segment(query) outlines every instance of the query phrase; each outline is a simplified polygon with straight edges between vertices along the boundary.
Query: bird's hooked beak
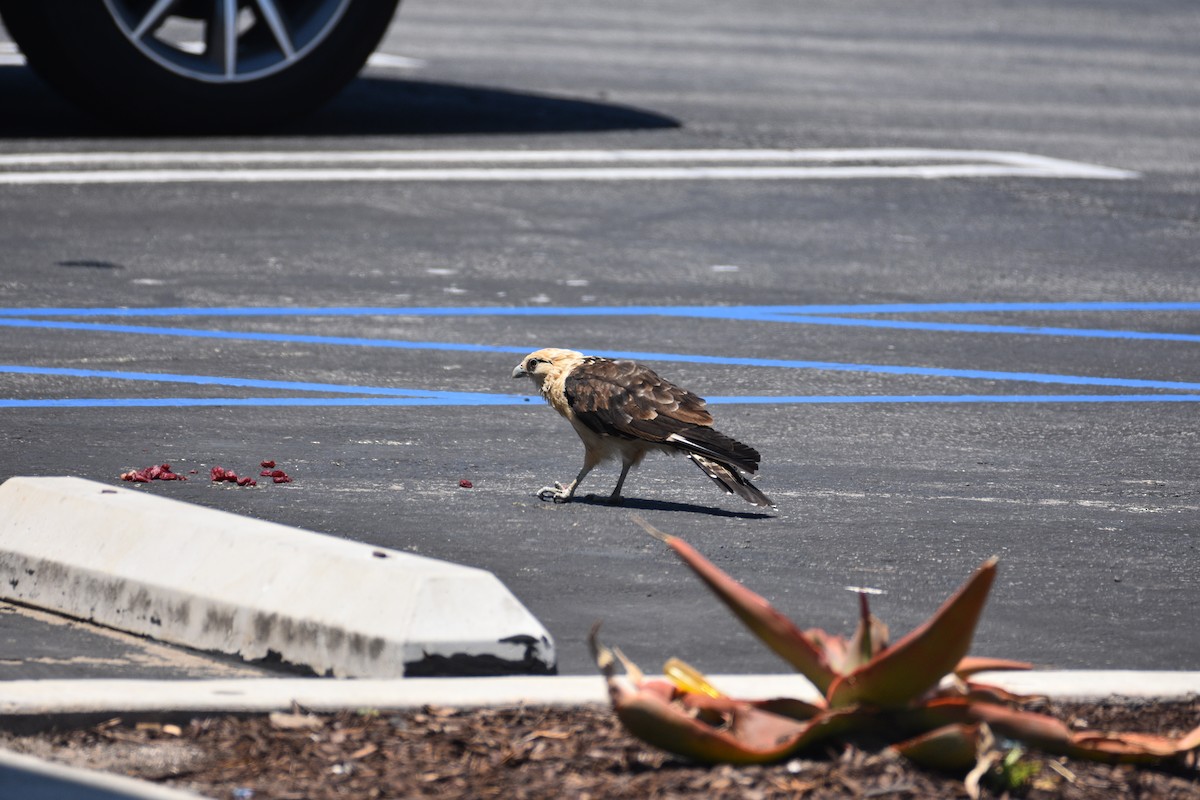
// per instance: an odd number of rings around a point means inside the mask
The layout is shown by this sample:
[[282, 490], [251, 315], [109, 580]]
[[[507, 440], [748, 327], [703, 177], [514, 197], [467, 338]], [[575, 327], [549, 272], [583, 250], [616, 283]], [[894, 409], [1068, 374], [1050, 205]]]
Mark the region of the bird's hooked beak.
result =
[[518, 379], [524, 377], [528, 375], [523, 365], [524, 364], [518, 364], [513, 370], [511, 376], [514, 379]]

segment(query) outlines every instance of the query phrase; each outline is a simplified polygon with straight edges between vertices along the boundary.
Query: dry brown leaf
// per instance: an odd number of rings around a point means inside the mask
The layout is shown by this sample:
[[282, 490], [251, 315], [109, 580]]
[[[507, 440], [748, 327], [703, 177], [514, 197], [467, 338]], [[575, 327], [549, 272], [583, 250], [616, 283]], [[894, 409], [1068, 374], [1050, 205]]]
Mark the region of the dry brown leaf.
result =
[[368, 743], [352, 753], [347, 757], [350, 760], [357, 760], [377, 752], [379, 749], [377, 745], [373, 743]]
[[324, 727], [326, 721], [319, 716], [303, 713], [272, 712], [269, 716], [270, 723], [276, 728], [284, 730], [296, 730], [301, 729], [318, 730]]

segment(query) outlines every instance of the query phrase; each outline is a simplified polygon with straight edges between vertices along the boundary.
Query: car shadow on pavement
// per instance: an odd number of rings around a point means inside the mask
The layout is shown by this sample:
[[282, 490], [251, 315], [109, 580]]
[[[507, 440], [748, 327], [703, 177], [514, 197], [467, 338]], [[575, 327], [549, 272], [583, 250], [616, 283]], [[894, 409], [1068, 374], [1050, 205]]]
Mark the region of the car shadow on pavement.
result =
[[676, 128], [681, 126], [677, 120], [657, 113], [605, 102], [543, 95], [488, 87], [366, 77], [354, 81], [328, 105], [309, 117], [291, 125], [289, 132], [305, 135], [406, 134], [487, 134], [584, 132], [618, 130]]
[[[328, 104], [310, 116], [261, 132], [273, 136], [419, 135], [557, 133], [673, 128], [681, 127], [678, 120], [657, 113], [608, 102], [551, 96], [490, 87], [363, 76], [352, 82]], [[0, 72], [0, 139], [135, 136], [140, 134], [95, 120], [59, 98], [24, 66], [3, 66]]]

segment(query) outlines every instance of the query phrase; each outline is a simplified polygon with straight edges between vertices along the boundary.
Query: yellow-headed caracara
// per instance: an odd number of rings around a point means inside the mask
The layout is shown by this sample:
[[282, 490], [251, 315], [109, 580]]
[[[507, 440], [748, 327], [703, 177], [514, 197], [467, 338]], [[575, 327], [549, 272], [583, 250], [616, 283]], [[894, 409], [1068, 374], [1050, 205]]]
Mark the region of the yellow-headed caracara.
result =
[[569, 421], [585, 445], [584, 464], [575, 479], [565, 487], [560, 483], [538, 490], [539, 498], [560, 503], [570, 502], [581, 481], [600, 462], [620, 456], [622, 464], [620, 475], [608, 502], [620, 503], [622, 486], [630, 469], [639, 464], [648, 452], [682, 453], [728, 493], [733, 493], [758, 506], [773, 506], [770, 500], [740, 473], [756, 473], [761, 457], [756, 450], [714, 430], [704, 399], [659, 377], [654, 371], [633, 361], [587, 356], [572, 350], [549, 348], [530, 353], [513, 369], [512, 378], [529, 377], [549, 404]]

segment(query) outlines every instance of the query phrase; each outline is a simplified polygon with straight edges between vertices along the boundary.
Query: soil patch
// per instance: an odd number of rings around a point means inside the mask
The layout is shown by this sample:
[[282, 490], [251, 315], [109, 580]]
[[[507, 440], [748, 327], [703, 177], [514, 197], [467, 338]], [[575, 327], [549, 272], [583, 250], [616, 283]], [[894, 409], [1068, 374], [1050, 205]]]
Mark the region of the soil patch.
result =
[[[2, 747], [84, 767], [103, 769], [191, 790], [213, 798], [244, 800], [324, 800], [338, 798], [501, 798], [516, 800], [579, 798], [737, 798], [743, 800], [778, 798], [965, 798], [962, 778], [919, 769], [890, 754], [853, 747], [831, 749], [766, 767], [702, 766], [654, 751], [624, 733], [608, 707], [529, 707], [460, 710], [436, 707], [400, 712], [369, 711], [316, 715], [302, 711], [254, 717], [224, 716], [198, 719], [181, 726], [157, 723], [127, 724], [116, 719], [92, 728], [24, 736], [0, 734]], [[1200, 774], [1195, 763], [1155, 769], [1097, 764], [1031, 753], [1023, 754], [1005, 775], [990, 774], [980, 796], [1119, 800], [1125, 798], [1200, 798]], [[1174, 703], [1048, 704], [1047, 710], [1075, 727], [1178, 735], [1200, 724], [1200, 700]]]

